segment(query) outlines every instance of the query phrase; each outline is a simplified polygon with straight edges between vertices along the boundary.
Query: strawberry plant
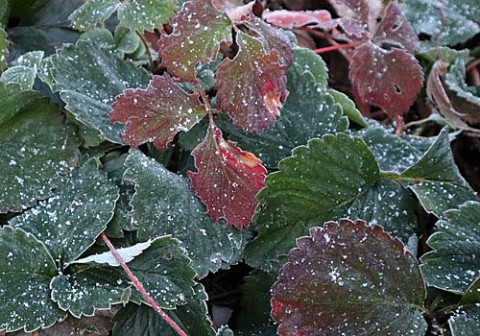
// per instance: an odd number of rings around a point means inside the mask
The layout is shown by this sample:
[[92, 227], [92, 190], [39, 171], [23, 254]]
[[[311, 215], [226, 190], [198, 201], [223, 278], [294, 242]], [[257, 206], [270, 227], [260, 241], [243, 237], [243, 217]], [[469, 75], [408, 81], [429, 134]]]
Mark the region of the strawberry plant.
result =
[[163, 1], [129, 0], [34, 0], [26, 2], [0, 0], [0, 177], [0, 333], [11, 335], [276, 335], [476, 335], [480, 327], [480, 211], [478, 173], [480, 97], [478, 4], [472, 0], [460, 5], [451, 1], [394, 1], [330, 0], [320, 7], [311, 1], [167, 0]]

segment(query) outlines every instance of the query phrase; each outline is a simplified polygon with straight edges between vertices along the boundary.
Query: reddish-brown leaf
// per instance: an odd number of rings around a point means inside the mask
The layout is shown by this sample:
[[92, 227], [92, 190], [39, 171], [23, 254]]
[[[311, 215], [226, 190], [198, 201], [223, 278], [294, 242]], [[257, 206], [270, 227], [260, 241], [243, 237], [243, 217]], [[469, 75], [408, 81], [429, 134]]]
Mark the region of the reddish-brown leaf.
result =
[[363, 23], [368, 23], [369, 9], [368, 1], [364, 0], [328, 0], [335, 9], [337, 13], [340, 17], [346, 17], [358, 20]]
[[182, 80], [192, 82], [196, 82], [195, 71], [196, 65], [216, 58], [221, 42], [227, 42], [231, 43], [231, 32], [232, 24], [229, 18], [225, 14], [220, 12], [211, 4], [211, 0], [194, 0], [191, 2], [186, 2], [181, 12], [173, 19], [172, 26], [174, 27], [172, 34], [162, 36], [158, 43], [159, 47], [159, 54], [162, 59], [162, 65]]
[[213, 221], [223, 218], [227, 220], [229, 226], [234, 226], [238, 228], [248, 227], [258, 203], [256, 195], [265, 185], [266, 169], [261, 165], [261, 161], [251, 153], [240, 150], [234, 142], [224, 140], [221, 131], [212, 123], [204, 140], [192, 152], [198, 172], [187, 172], [192, 182], [192, 189], [206, 205], [209, 213]]
[[280, 114], [280, 109], [287, 98], [288, 92], [286, 88], [286, 71], [287, 65], [284, 59], [276, 49], [266, 51], [262, 41], [238, 30], [237, 37], [237, 43], [239, 47], [239, 51], [233, 60], [227, 59], [222, 62], [216, 74], [217, 81], [216, 86], [218, 90], [217, 96], [221, 109], [231, 117], [235, 126], [240, 127], [247, 132], [261, 132], [274, 122]]
[[307, 25], [313, 24], [317, 24], [330, 21], [332, 19], [330, 14], [331, 13], [325, 10], [305, 11], [297, 11], [277, 10], [279, 11], [266, 12], [263, 16], [266, 21], [278, 27], [286, 29], [291, 29], [303, 27]]
[[419, 49], [420, 43], [418, 38], [412, 27], [403, 14], [396, 2], [390, 2], [386, 10], [385, 15], [377, 27], [373, 39], [374, 42], [380, 45], [383, 43], [392, 44], [399, 44], [412, 53], [413, 53]]
[[422, 69], [415, 57], [409, 53], [401, 49], [393, 48], [389, 51], [383, 49], [371, 42], [368, 42], [358, 47], [353, 55], [350, 67], [350, 76], [354, 89], [355, 98], [363, 113], [367, 113], [371, 105], [377, 106], [384, 110], [388, 115], [394, 119], [407, 111], [414, 101], [422, 86], [423, 80], [423, 74]]
[[179, 131], [187, 131], [207, 113], [204, 108], [200, 103], [197, 95], [190, 95], [180, 88], [166, 72], [163, 76], [153, 76], [146, 90], [142, 89], [127, 89], [123, 93], [116, 97], [116, 102], [112, 105], [113, 111], [110, 113], [111, 121], [123, 123], [126, 125], [126, 131], [123, 137], [124, 142], [129, 145], [136, 147], [143, 143], [150, 141], [159, 149], [166, 149], [168, 144]]

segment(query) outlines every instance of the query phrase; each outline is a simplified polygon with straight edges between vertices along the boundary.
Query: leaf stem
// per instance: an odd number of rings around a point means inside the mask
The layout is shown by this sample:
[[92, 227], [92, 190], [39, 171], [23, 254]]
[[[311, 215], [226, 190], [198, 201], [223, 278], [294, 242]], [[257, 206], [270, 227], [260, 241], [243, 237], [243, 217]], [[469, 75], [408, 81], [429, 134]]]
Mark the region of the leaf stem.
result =
[[149, 62], [149, 66], [153, 71], [154, 65], [154, 64], [152, 56], [147, 41], [146, 41], [144, 36], [137, 31], [136, 30], [137, 37], [138, 35], [143, 44], [145, 48], [147, 57], [148, 57]]
[[317, 49], [314, 50], [314, 52], [318, 54], [335, 50], [350, 48], [354, 48], [364, 42], [363, 41], [361, 42], [357, 42], [345, 44], [337, 44], [330, 46]]
[[132, 272], [123, 260], [122, 258], [106, 235], [102, 231], [101, 237], [110, 250], [122, 267], [127, 275], [131, 280], [133, 285], [137, 290], [146, 300], [151, 306], [175, 331], [178, 335], [183, 336], [188, 336], [155, 302], [146, 291], [141, 283]]
[[213, 122], [212, 108], [209, 100], [205, 92], [202, 87], [198, 84], [195, 84], [195, 87], [197, 91], [200, 95], [205, 106], [205, 108], [208, 114], [209, 114], [209, 119], [211, 125]]

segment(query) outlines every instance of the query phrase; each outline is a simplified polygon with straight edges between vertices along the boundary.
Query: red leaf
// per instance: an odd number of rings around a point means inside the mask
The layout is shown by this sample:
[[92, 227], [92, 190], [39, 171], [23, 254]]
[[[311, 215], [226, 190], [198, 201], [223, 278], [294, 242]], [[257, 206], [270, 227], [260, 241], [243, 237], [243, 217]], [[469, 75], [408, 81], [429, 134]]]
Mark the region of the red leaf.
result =
[[124, 142], [129, 145], [136, 147], [143, 143], [150, 141], [159, 149], [166, 149], [168, 144], [179, 131], [184, 131], [188, 130], [206, 114], [205, 110], [199, 101], [197, 95], [189, 95], [177, 85], [167, 73], [162, 76], [153, 76], [146, 90], [142, 89], [127, 89], [123, 93], [116, 97], [116, 102], [112, 105], [113, 111], [110, 113], [111, 121], [123, 123], [126, 125], [126, 131], [123, 137]]
[[368, 23], [369, 8], [368, 1], [364, 0], [328, 0], [334, 8], [337, 13], [340, 17], [346, 17], [358, 20], [363, 23]]
[[380, 45], [383, 43], [398, 43], [412, 53], [418, 50], [420, 45], [419, 39], [408, 21], [401, 11], [397, 3], [393, 2], [390, 2], [386, 10], [385, 16], [379, 24], [374, 35], [373, 40], [376, 43]]
[[325, 10], [305, 11], [297, 11], [277, 10], [279, 11], [266, 12], [263, 16], [266, 21], [278, 27], [286, 29], [290, 29], [303, 27], [307, 25], [313, 24], [317, 24], [330, 21], [332, 19], [330, 14], [331, 13]]
[[247, 132], [261, 132], [274, 122], [280, 114], [280, 109], [287, 98], [288, 92], [286, 88], [286, 71], [287, 65], [284, 59], [277, 50], [273, 49], [268, 53], [260, 40], [238, 30], [237, 37], [237, 43], [240, 49], [233, 60], [225, 59], [220, 65], [216, 74], [217, 81], [216, 86], [218, 90], [217, 96], [221, 109], [231, 117], [235, 126], [240, 127]]
[[383, 49], [370, 42], [368, 42], [357, 48], [352, 58], [350, 66], [350, 76], [353, 85], [355, 98], [363, 113], [368, 114], [370, 105], [375, 105], [383, 109], [390, 117], [394, 118], [401, 115], [407, 111], [414, 101], [422, 86], [423, 80], [423, 73], [421, 68], [414, 56], [402, 50], [394, 48], [389, 51]]
[[198, 62], [202, 63], [216, 58], [219, 48], [221, 42], [227, 42], [231, 43], [231, 32], [232, 24], [228, 17], [213, 7], [210, 0], [196, 0], [185, 3], [182, 10], [173, 20], [172, 25], [174, 28], [172, 34], [161, 37], [159, 41], [159, 54], [162, 59], [162, 65], [166, 67], [171, 72], [184, 81], [196, 82], [195, 69]]
[[225, 217], [229, 226], [233, 225], [239, 229], [249, 226], [251, 219], [258, 204], [256, 195], [265, 185], [266, 169], [261, 165], [261, 161], [251, 153], [240, 150], [234, 142], [224, 140], [221, 131], [212, 123], [204, 140], [192, 152], [198, 172], [187, 172], [192, 182], [192, 189], [206, 205], [213, 222]]

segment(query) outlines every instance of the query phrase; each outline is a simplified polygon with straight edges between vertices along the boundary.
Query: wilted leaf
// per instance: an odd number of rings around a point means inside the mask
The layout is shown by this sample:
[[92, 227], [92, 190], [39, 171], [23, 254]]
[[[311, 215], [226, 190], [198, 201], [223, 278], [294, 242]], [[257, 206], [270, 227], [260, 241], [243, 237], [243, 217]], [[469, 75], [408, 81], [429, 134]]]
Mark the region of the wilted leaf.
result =
[[162, 150], [168, 148], [168, 143], [172, 141], [175, 135], [180, 131], [187, 131], [204, 116], [206, 112], [199, 102], [197, 95], [190, 95], [178, 86], [166, 72], [163, 76], [153, 76], [146, 90], [140, 89], [127, 89], [120, 95], [116, 97], [116, 101], [112, 106], [113, 110], [110, 114], [112, 122], [119, 122], [126, 125], [126, 131], [123, 137], [124, 142], [129, 145], [136, 147], [143, 143], [150, 141], [158, 148]]
[[290, 29], [299, 28], [304, 26], [326, 22], [332, 20], [330, 13], [326, 10], [303, 11], [276, 10], [278, 11], [265, 12], [262, 17], [268, 22], [278, 27], [286, 29]]
[[460, 301], [460, 306], [450, 318], [448, 322], [453, 336], [475, 336], [480, 328], [480, 278], [479, 277], [468, 289]]
[[363, 113], [368, 113], [371, 106], [377, 106], [384, 110], [392, 119], [403, 115], [413, 103], [422, 87], [423, 79], [423, 71], [414, 56], [400, 49], [394, 48], [388, 51], [381, 48], [370, 42], [363, 44], [357, 48], [352, 58], [350, 65], [350, 76], [354, 89], [354, 93], [356, 101]]
[[195, 0], [186, 3], [178, 15], [173, 19], [172, 24], [174, 28], [172, 34], [162, 36], [159, 41], [159, 54], [162, 59], [162, 64], [171, 72], [184, 81], [196, 82], [195, 69], [197, 63], [204, 63], [210, 60], [215, 60], [221, 43], [226, 42], [231, 43], [232, 39], [231, 35], [232, 23], [225, 14], [218, 11], [213, 7], [210, 0]]
[[67, 313], [59, 309], [57, 305], [51, 301], [50, 296], [49, 284], [51, 280], [57, 273], [57, 267], [52, 257], [43, 244], [32, 235], [20, 229], [14, 229], [5, 225], [0, 231], [0, 300], [1, 304], [0, 315], [0, 330], [14, 331], [23, 328], [29, 333], [42, 327], [46, 328], [67, 317]]
[[119, 124], [112, 125], [109, 114], [115, 96], [121, 93], [128, 88], [135, 88], [146, 87], [149, 79], [147, 72], [131, 63], [123, 60], [110, 49], [106, 49], [90, 41], [80, 41], [75, 45], [66, 45], [53, 56], [51, 60], [52, 67], [50, 69], [54, 82], [52, 86], [52, 91], [60, 91], [61, 98], [66, 104], [66, 109], [71, 112], [78, 120], [92, 128], [101, 132], [104, 139], [117, 143], [123, 143], [120, 137], [123, 127]]
[[379, 226], [369, 227], [362, 221], [342, 220], [338, 223], [334, 222], [327, 222], [323, 227], [310, 228], [310, 236], [297, 239], [297, 248], [289, 252], [289, 262], [282, 267], [277, 281], [272, 288], [272, 315], [276, 321], [280, 323], [278, 331], [279, 335], [394, 335], [424, 335], [427, 329], [427, 324], [422, 315], [421, 311], [426, 294], [424, 284], [416, 258], [410, 254], [399, 240], [392, 237]]
[[209, 271], [215, 272], [222, 266], [222, 261], [230, 263], [237, 259], [242, 250], [243, 240], [246, 240], [245, 234], [235, 229], [226, 227], [223, 222], [221, 224], [212, 222], [205, 213], [205, 208], [191, 190], [186, 179], [168, 171], [152, 159], [148, 158], [139, 151], [132, 150], [125, 163], [127, 169], [123, 179], [128, 183], [134, 183], [136, 192], [131, 201], [132, 210], [132, 220], [138, 228], [139, 239], [146, 240], [153, 237], [169, 234], [180, 240], [180, 244], [186, 251], [187, 256], [191, 259], [191, 267], [194, 268], [199, 278], [205, 277]]
[[[121, 265], [111, 251], [105, 252], [78, 259], [71, 263], [77, 264], [94, 263], [101, 264], [105, 264], [116, 267]], [[151, 246], [151, 241], [140, 243], [128, 247], [115, 249], [125, 263], [129, 262], [139, 255], [146, 249]]]
[[31, 233], [38, 239], [43, 242], [55, 260], [60, 261], [59, 268], [64, 269], [91, 246], [106, 227], [108, 221], [112, 218], [116, 200], [118, 199], [118, 190], [107, 178], [104, 174], [98, 171], [94, 160], [92, 159], [74, 170], [70, 179], [57, 189], [54, 196], [37, 206], [10, 220], [9, 224], [14, 227], [19, 228]]
[[467, 202], [458, 209], [450, 210], [445, 213], [445, 220], [440, 220], [436, 223], [437, 231], [429, 237], [427, 243], [433, 250], [427, 253], [422, 256], [422, 272], [428, 284], [443, 289], [458, 293], [462, 293], [466, 292], [468, 287], [480, 276], [480, 261], [477, 257], [480, 253], [480, 203], [476, 202]]
[[76, 164], [78, 153], [78, 141], [71, 126], [65, 125], [56, 109], [45, 100], [40, 98], [32, 91], [21, 91], [17, 85], [10, 85], [0, 82], [0, 94], [2, 98], [0, 104], [0, 172], [2, 188], [0, 195], [0, 213], [11, 211], [20, 211], [35, 204], [36, 200], [47, 198], [51, 193], [51, 189], [55, 187], [69, 174], [71, 167]]
[[195, 148], [192, 154], [195, 158], [195, 165], [198, 170], [197, 172], [187, 172], [192, 182], [192, 189], [207, 207], [209, 215], [214, 222], [222, 218], [226, 219], [228, 226], [234, 226], [238, 228], [248, 227], [258, 203], [255, 195], [265, 186], [264, 182], [267, 170], [261, 165], [260, 160], [251, 153], [245, 152], [238, 148], [234, 142], [224, 140], [221, 131], [212, 123], [205, 138], [201, 144]]
[[173, 16], [176, 5], [176, 0], [170, 0], [154, 1], [144, 0], [89, 0], [69, 16], [74, 28], [83, 31], [94, 28], [97, 24], [102, 23], [108, 19], [117, 10], [119, 22], [128, 28], [142, 32], [145, 30], [150, 30], [161, 27], [162, 24], [167, 23], [169, 19]]
[[288, 66], [279, 52], [274, 49], [267, 52], [259, 39], [238, 31], [237, 36], [237, 43], [239, 47], [239, 51], [233, 60], [225, 59], [220, 65], [216, 75], [217, 82], [216, 86], [218, 90], [217, 96], [221, 110], [227, 113], [232, 119], [235, 126], [241, 127], [244, 131], [258, 133], [263, 131], [275, 122], [276, 118], [280, 115], [280, 110], [288, 95], [285, 72]]

